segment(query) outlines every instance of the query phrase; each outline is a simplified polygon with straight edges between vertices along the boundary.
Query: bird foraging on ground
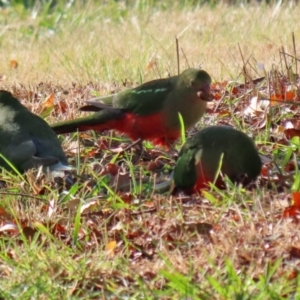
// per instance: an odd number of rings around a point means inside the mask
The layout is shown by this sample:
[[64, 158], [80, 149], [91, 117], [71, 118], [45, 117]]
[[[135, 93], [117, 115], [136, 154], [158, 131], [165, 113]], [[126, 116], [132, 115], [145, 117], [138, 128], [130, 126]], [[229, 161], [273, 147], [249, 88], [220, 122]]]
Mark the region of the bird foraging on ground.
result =
[[[55, 134], [46, 121], [40, 117], [32, 113], [24, 106], [9, 92], [4, 90], [0, 90], [0, 152], [19, 172], [23, 172], [31, 168], [36, 168], [40, 166], [51, 169], [49, 171], [66, 170], [72, 169], [68, 165], [67, 159], [62, 149], [60, 142]], [[0, 158], [0, 167], [10, 170], [10, 167], [3, 158]]]
[[80, 109], [86, 111], [95, 111], [94, 114], [81, 118], [55, 124], [50, 127], [58, 134], [89, 130], [89, 129], [100, 131], [113, 129], [125, 134], [133, 140], [148, 140], [157, 145], [164, 145], [168, 146], [174, 142], [180, 135], [181, 131], [181, 125], [179, 119], [179, 112], [181, 115], [186, 129], [195, 125], [205, 112], [207, 101], [214, 100], [211, 91], [211, 78], [209, 74], [203, 70], [190, 68], [186, 70], [179, 75], [167, 78], [154, 80], [143, 84], [135, 88], [129, 89], [116, 94], [89, 100], [86, 105]]
[[232, 182], [240, 182], [244, 185], [257, 178], [261, 171], [262, 163], [255, 145], [251, 138], [245, 134], [228, 126], [212, 126], [203, 129], [187, 140], [186, 144], [182, 148], [175, 166], [174, 173], [174, 184], [177, 190], [182, 190], [189, 193], [196, 192], [206, 187], [209, 182], [214, 182], [221, 162], [220, 174], [216, 179], [215, 183], [218, 188], [224, 186], [224, 182], [222, 177], [226, 175]]

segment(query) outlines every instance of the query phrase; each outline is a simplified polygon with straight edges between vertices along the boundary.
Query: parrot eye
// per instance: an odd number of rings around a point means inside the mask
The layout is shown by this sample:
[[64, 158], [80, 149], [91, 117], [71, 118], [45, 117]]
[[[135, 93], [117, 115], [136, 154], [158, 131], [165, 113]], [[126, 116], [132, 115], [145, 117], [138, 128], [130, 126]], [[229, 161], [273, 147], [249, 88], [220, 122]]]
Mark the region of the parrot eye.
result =
[[196, 81], [195, 80], [191, 80], [190, 84], [192, 85], [190, 86], [195, 86], [196, 85]]

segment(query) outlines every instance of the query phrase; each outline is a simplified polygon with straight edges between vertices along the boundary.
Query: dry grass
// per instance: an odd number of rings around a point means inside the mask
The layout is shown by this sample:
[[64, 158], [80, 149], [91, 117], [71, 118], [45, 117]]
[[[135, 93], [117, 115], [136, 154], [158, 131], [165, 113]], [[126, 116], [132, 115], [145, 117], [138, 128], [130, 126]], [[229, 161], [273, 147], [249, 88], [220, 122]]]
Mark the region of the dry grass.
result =
[[[279, 299], [299, 297], [298, 279], [300, 238], [297, 220], [282, 219], [283, 208], [290, 204], [292, 179], [287, 180], [288, 188], [265, 178], [252, 191], [230, 185], [226, 191], [210, 190], [203, 194], [189, 197], [160, 195], [153, 191], [153, 182], [168, 175], [174, 164], [174, 159], [162, 151], [147, 145], [149, 151], [141, 157], [132, 149], [122, 156], [110, 150], [121, 146], [116, 135], [103, 136], [87, 134], [81, 136], [85, 146], [78, 149], [77, 135], [64, 139], [64, 148], [81, 176], [66, 196], [62, 192], [61, 183], [53, 182], [29, 172], [24, 179], [3, 173], [1, 178], [7, 185], [0, 191], [3, 210], [0, 214], [2, 225], [13, 223], [17, 226], [10, 229], [1, 227], [0, 256], [1, 291], [3, 299], [127, 299], [226, 299]], [[52, 112], [45, 116], [51, 121], [73, 118], [78, 115], [77, 107], [97, 91], [104, 94], [119, 90], [137, 83], [177, 72], [175, 45], [175, 36], [179, 37], [181, 52], [181, 69], [186, 68], [185, 54], [189, 65], [201, 65], [218, 81], [238, 79], [243, 82], [242, 72], [243, 62], [239, 52], [240, 45], [249, 72], [254, 78], [265, 73], [256, 66], [262, 62], [268, 72], [273, 67], [285, 71], [278, 50], [283, 45], [288, 53], [293, 53], [291, 35], [295, 31], [296, 45], [300, 39], [298, 25], [300, 6], [285, 5], [277, 6], [233, 6], [219, 5], [215, 7], [154, 9], [146, 6], [127, 9], [123, 6], [111, 3], [106, 6], [95, 5], [90, 2], [85, 8], [75, 7], [51, 14], [39, 13], [33, 19], [28, 12], [7, 9], [1, 16], [3, 25], [0, 30], [2, 53], [0, 57], [1, 88], [9, 89], [36, 113], [42, 113], [41, 104], [49, 94], [53, 93], [57, 102], [66, 100], [68, 109], [65, 114]], [[255, 136], [261, 151], [282, 162], [289, 146], [275, 147], [281, 138], [279, 130], [275, 131], [291, 113], [270, 108], [266, 125], [261, 129], [246, 120], [241, 112], [248, 105], [249, 97], [243, 96], [238, 100], [230, 93], [208, 112], [202, 123], [209, 125], [221, 121], [235, 126]], [[110, 189], [112, 180], [98, 176], [108, 163], [119, 163], [121, 171], [132, 177], [130, 190], [116, 193]], [[147, 171], [148, 164], [159, 157], [166, 164], [154, 173]], [[15, 59], [19, 65], [16, 70], [10, 66], [10, 59]], [[81, 208], [85, 203], [91, 203], [89, 208]], [[223, 117], [221, 111], [231, 111]], [[102, 148], [102, 143], [110, 147], [106, 150]], [[292, 112], [298, 117], [299, 108]]]
[[[208, 70], [216, 80], [220, 80], [238, 77], [241, 71], [242, 63], [237, 44], [240, 44], [245, 60], [249, 59], [253, 66], [258, 67], [256, 62], [265, 64], [266, 70], [278, 62], [278, 50], [282, 45], [292, 54], [291, 34], [295, 31], [296, 41], [300, 39], [298, 27], [299, 6], [286, 5], [265, 7], [261, 5], [245, 6], [233, 6], [219, 5], [214, 8], [204, 6], [198, 9], [187, 8], [180, 11], [175, 8], [163, 11], [152, 9], [143, 10], [109, 6], [94, 5], [90, 2], [85, 9], [76, 9], [72, 8], [54, 16], [41, 14], [33, 18], [28, 14], [17, 20], [14, 11], [8, 10], [2, 16], [2, 22], [6, 22], [1, 31], [1, 44], [4, 51], [0, 58], [1, 74], [6, 76], [4, 84], [16, 83], [33, 84], [45, 81], [62, 84], [73, 82], [84, 84], [90, 81], [110, 84], [116, 81], [142, 81], [177, 73], [175, 45], [175, 36], [179, 37], [179, 43], [185, 55], [189, 65], [195, 66], [202, 65], [204, 69]], [[18, 71], [11, 70], [9, 64], [10, 59], [16, 59], [19, 64]], [[184, 57], [181, 52], [181, 69], [188, 67]], [[148, 62], [157, 63], [157, 67], [147, 70]]]

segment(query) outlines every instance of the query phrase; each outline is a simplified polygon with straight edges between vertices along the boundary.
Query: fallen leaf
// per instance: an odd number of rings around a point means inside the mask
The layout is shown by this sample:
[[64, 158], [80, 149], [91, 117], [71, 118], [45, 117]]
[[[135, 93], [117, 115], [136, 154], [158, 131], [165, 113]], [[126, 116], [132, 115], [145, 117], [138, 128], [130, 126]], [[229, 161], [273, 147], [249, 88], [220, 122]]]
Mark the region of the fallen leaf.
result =
[[17, 69], [18, 67], [18, 63], [15, 59], [11, 59], [10, 62], [10, 68], [13, 69]]
[[291, 257], [295, 258], [300, 259], [300, 248], [294, 247], [295, 246], [291, 247], [290, 252], [289, 252]]
[[293, 128], [289, 128], [289, 129], [284, 130], [285, 135], [287, 139], [290, 139], [296, 136], [300, 137], [300, 129]]
[[62, 113], [66, 113], [67, 111], [67, 105], [65, 101], [60, 101], [59, 103], [54, 106], [54, 110], [56, 114]]
[[293, 205], [290, 206], [284, 210], [283, 215], [284, 218], [294, 218], [298, 216], [299, 216], [300, 212], [300, 192], [293, 192], [292, 195], [293, 201]]
[[69, 200], [66, 204], [66, 208], [72, 210], [77, 210], [78, 207], [81, 201], [79, 198], [74, 198], [76, 199]]
[[54, 106], [54, 95], [55, 94], [51, 93], [42, 104], [42, 110], [48, 109], [49, 108], [53, 108]]
[[117, 246], [117, 242], [114, 240], [109, 242], [106, 245], [105, 250], [108, 255], [113, 255], [114, 253], [114, 251]]
[[86, 214], [91, 212], [95, 209], [94, 208], [98, 206], [99, 202], [98, 200], [93, 200], [86, 203], [81, 206], [81, 214]]
[[0, 232], [4, 232], [6, 231], [13, 232], [15, 233], [19, 231], [17, 226], [15, 224], [9, 223], [7, 224], [6, 224], [0, 227]]
[[257, 96], [254, 96], [250, 101], [250, 105], [244, 110], [244, 114], [250, 116], [259, 116], [265, 113], [266, 109], [269, 107], [269, 103], [270, 101], [263, 100], [259, 100]]

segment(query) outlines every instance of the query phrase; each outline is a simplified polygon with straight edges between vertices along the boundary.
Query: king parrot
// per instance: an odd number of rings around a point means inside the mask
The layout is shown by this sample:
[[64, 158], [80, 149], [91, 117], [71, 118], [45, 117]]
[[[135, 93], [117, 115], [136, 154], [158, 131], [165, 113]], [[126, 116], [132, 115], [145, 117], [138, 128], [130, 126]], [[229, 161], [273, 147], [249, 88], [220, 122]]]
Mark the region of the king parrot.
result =
[[77, 131], [94, 130], [100, 131], [113, 129], [125, 134], [133, 140], [148, 140], [157, 145], [171, 145], [180, 135], [180, 131], [181, 127], [179, 119], [179, 112], [184, 120], [185, 129], [187, 129], [195, 125], [205, 112], [207, 101], [211, 101], [213, 97], [211, 93], [211, 77], [206, 71], [192, 68], [186, 70], [179, 75], [147, 82], [137, 87], [123, 91], [113, 95], [92, 99], [87, 101], [88, 105], [81, 108], [84, 111], [95, 111], [95, 113], [86, 117], [58, 123], [51, 126], [54, 131], [58, 134], [68, 133]]
[[[32, 113], [24, 106], [9, 92], [4, 90], [0, 90], [0, 153], [9, 161], [13, 164], [18, 171], [23, 172], [31, 168], [35, 168], [41, 166], [48, 168], [52, 171], [59, 171], [72, 169], [68, 165], [67, 159], [63, 151], [60, 143], [56, 135], [50, 127], [47, 122], [40, 117]], [[0, 158], [0, 167], [10, 170], [11, 169], [4, 159]]]
[[[242, 182], [244, 185], [257, 178], [261, 171], [262, 163], [255, 145], [252, 139], [245, 134], [228, 126], [212, 126], [201, 130], [196, 134], [187, 140], [186, 144], [182, 148], [175, 166], [173, 177], [176, 190], [182, 190], [188, 193], [196, 192], [207, 186], [209, 182], [213, 182], [218, 171], [220, 162], [222, 163], [220, 171], [222, 175], [227, 175], [230, 180], [234, 182]], [[225, 186], [221, 176], [219, 176], [216, 182], [216, 186], [220, 187]]]

